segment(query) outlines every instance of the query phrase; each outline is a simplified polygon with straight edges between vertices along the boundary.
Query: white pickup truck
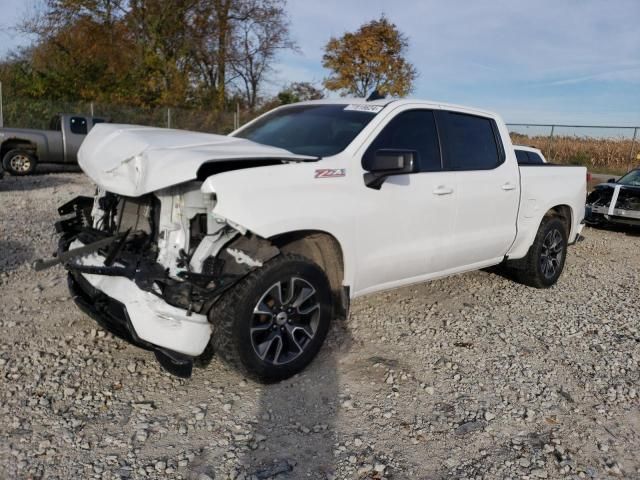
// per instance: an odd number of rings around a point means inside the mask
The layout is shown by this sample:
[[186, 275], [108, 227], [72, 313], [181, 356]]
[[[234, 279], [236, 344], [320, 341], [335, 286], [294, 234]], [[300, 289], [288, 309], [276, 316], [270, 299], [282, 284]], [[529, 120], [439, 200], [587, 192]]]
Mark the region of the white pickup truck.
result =
[[511, 269], [520, 281], [537, 288], [552, 287], [563, 270], [568, 246], [579, 239], [583, 224], [586, 189], [586, 169], [551, 165], [518, 166], [507, 128], [498, 115], [474, 109], [415, 100], [375, 100], [334, 99], [301, 103], [272, 110], [227, 136], [135, 126], [100, 124], [89, 133], [79, 153], [79, 165], [98, 187], [96, 198], [80, 197], [58, 208], [64, 218], [55, 225], [62, 235], [57, 260], [69, 270], [69, 285], [77, 304], [111, 332], [137, 345], [154, 351], [161, 364], [177, 375], [190, 376], [194, 359], [212, 351], [245, 373], [264, 382], [282, 379], [301, 371], [319, 351], [333, 318], [346, 315], [351, 298], [499, 264]]

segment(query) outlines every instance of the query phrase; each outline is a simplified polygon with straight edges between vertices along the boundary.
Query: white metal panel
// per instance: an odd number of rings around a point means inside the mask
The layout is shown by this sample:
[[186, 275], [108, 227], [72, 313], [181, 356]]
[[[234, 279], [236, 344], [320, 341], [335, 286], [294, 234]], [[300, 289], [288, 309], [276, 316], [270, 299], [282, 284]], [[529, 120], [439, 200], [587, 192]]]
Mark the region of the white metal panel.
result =
[[[143, 340], [155, 345], [187, 355], [196, 356], [202, 354], [209, 341], [212, 330], [206, 316], [194, 313], [188, 316], [186, 310], [173, 307], [154, 294], [142, 290], [132, 281], [124, 277], [89, 274], [83, 274], [86, 280], [97, 289], [125, 305], [132, 324], [137, 335]], [[91, 254], [75, 261], [83, 265], [102, 266], [105, 258], [97, 254]], [[71, 250], [84, 245], [76, 240], [71, 246]]]

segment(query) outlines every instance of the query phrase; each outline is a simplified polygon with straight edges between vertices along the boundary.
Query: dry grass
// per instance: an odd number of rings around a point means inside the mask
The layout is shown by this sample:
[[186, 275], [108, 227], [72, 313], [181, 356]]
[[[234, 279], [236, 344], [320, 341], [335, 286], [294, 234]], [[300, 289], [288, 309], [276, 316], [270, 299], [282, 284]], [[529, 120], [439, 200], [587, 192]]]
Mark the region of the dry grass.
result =
[[580, 165], [588, 167], [590, 171], [597, 172], [621, 174], [640, 164], [640, 150], [640, 142], [636, 141], [633, 156], [633, 162], [631, 159], [632, 139], [604, 139], [574, 136], [555, 136], [551, 145], [548, 136], [529, 136], [511, 132], [511, 137], [514, 144], [527, 145], [541, 149], [548, 160], [557, 163], [573, 165]]

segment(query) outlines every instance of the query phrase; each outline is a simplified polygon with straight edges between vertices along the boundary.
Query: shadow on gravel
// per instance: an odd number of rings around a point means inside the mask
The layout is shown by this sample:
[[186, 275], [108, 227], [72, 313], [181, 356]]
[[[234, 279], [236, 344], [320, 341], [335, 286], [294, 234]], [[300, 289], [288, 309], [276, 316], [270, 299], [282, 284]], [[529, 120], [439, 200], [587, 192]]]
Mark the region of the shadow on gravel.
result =
[[622, 233], [629, 236], [638, 237], [640, 236], [640, 226], [628, 225], [619, 225], [608, 224], [604, 225], [588, 225], [588, 227], [597, 230], [613, 232]]
[[351, 341], [345, 320], [335, 320], [329, 336], [319, 355], [301, 375], [273, 385], [266, 385], [261, 388], [257, 420], [252, 432], [254, 438], [261, 439], [260, 448], [250, 451], [238, 460], [240, 469], [246, 471], [250, 478], [265, 479], [274, 477], [291, 479], [308, 478], [318, 479], [335, 478], [336, 468], [333, 452], [337, 437], [336, 427], [340, 393], [338, 367], [340, 352], [347, 349]]
[[76, 182], [68, 177], [60, 177], [53, 175], [33, 175], [21, 177], [17, 177], [11, 176], [5, 173], [4, 179], [0, 179], [0, 193], [14, 191], [26, 191], [54, 187], [62, 185], [66, 185]]
[[16, 269], [26, 262], [33, 260], [33, 251], [32, 247], [23, 243], [12, 241], [0, 240], [0, 272], [8, 272]]
[[36, 174], [57, 173], [82, 173], [82, 171], [78, 165], [56, 164], [37, 164], [35, 171]]
[[489, 267], [482, 269], [483, 272], [501, 277], [505, 279], [513, 282], [520, 283], [515, 272], [512, 270], [507, 268], [503, 265], [498, 265]]

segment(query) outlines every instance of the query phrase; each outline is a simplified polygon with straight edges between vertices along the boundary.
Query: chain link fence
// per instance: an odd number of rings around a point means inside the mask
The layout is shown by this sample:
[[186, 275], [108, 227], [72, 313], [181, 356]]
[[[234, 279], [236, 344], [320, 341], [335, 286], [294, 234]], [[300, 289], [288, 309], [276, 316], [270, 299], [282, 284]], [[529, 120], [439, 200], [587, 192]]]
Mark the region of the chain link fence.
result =
[[540, 148], [549, 162], [586, 166], [591, 171], [595, 172], [623, 174], [632, 168], [640, 166], [639, 141], [640, 127], [564, 125], [558, 124], [508, 124], [513, 143]]
[[93, 116], [103, 118], [115, 123], [143, 125], [173, 128], [205, 132], [227, 134], [256, 115], [254, 112], [236, 110], [231, 112], [222, 111], [167, 107], [145, 108], [117, 105], [100, 104], [93, 102], [68, 102], [12, 98], [5, 100], [3, 107], [4, 127], [44, 129], [49, 128], [50, 121], [53, 116], [60, 113], [69, 113]]
[[[47, 129], [52, 116], [59, 113], [85, 114], [104, 118], [115, 123], [133, 124], [173, 128], [204, 132], [226, 134], [255, 117], [257, 113], [246, 111], [223, 111], [168, 107], [148, 108], [81, 102], [63, 102], [11, 97], [5, 98], [3, 111], [4, 127]], [[590, 126], [551, 124], [508, 124], [513, 143], [540, 148], [548, 160], [555, 163], [585, 166], [594, 172], [622, 174], [634, 167], [640, 166], [640, 127], [612, 126]]]

